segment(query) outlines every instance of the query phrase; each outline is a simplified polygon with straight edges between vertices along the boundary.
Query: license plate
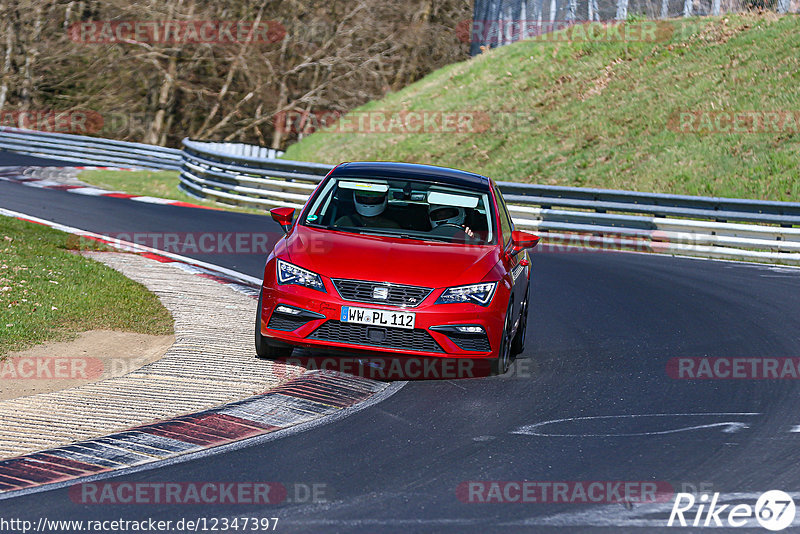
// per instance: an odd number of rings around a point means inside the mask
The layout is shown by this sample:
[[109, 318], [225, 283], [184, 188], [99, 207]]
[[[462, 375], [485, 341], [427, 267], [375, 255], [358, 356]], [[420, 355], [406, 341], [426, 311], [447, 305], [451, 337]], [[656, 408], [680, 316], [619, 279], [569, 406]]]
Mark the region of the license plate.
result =
[[363, 308], [348, 306], [343, 306], [341, 310], [341, 322], [346, 322], [377, 326], [410, 329], [414, 329], [415, 317], [415, 313]]

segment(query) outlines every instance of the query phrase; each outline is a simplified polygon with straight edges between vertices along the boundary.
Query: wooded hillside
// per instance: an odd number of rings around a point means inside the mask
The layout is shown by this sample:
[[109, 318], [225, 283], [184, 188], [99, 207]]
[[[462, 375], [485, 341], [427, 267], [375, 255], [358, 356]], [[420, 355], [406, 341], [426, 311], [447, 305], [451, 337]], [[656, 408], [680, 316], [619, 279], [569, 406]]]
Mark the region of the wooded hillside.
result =
[[[273, 123], [285, 111], [331, 110], [343, 112], [405, 86], [437, 68], [466, 58], [468, 45], [456, 37], [456, 24], [470, 18], [470, 3], [462, 0], [412, 0], [391, 3], [378, 0], [315, 1], [282, 0], [217, 2], [188, 0], [110, 1], [0, 0], [0, 125], [24, 126], [175, 146], [183, 136], [253, 142], [283, 149], [293, 135]], [[53, 120], [53, 113], [71, 111], [72, 120]], [[250, 39], [246, 38], [251, 28], [268, 28], [267, 32]]]

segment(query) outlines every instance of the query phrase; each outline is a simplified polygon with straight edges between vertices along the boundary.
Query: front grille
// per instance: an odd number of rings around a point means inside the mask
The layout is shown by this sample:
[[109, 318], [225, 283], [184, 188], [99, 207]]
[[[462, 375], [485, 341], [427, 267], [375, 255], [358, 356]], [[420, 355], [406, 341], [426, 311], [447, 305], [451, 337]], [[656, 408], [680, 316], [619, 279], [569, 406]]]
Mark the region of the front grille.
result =
[[[314, 331], [308, 338], [317, 340], [338, 342], [358, 345], [390, 348], [413, 351], [430, 352], [445, 352], [426, 330], [420, 329], [409, 330], [394, 328], [383, 328], [351, 323], [344, 323], [334, 320], [329, 320]], [[385, 339], [381, 341], [376, 341], [368, 336], [368, 330], [381, 330], [385, 332]]]
[[[334, 285], [342, 299], [349, 301], [368, 303], [383, 304], [400, 307], [416, 307], [432, 292], [431, 288], [377, 282], [338, 279], [332, 279]], [[375, 288], [386, 289], [388, 293], [386, 299], [374, 298], [374, 292]]]
[[447, 333], [448, 337], [462, 350], [469, 351], [475, 351], [486, 352], [491, 350], [489, 340], [485, 334], [480, 335], [470, 334]]
[[311, 319], [306, 317], [302, 317], [273, 313], [267, 327], [271, 329], [286, 331], [293, 331], [309, 322]]

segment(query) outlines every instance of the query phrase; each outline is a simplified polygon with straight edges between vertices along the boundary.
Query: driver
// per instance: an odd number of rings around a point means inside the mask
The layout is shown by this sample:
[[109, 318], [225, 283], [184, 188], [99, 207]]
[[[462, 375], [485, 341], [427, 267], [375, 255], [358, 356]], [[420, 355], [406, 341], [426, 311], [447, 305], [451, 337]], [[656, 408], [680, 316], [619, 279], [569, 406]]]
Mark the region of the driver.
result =
[[364, 191], [358, 190], [353, 192], [353, 197], [356, 213], [343, 216], [336, 220], [335, 225], [338, 226], [359, 227], [380, 228], [401, 228], [396, 222], [384, 215], [388, 202], [388, 192]]
[[470, 237], [474, 237], [474, 233], [469, 227], [465, 225], [466, 217], [466, 213], [464, 208], [444, 205], [429, 205], [428, 211], [432, 229], [438, 228], [444, 225], [458, 226]]

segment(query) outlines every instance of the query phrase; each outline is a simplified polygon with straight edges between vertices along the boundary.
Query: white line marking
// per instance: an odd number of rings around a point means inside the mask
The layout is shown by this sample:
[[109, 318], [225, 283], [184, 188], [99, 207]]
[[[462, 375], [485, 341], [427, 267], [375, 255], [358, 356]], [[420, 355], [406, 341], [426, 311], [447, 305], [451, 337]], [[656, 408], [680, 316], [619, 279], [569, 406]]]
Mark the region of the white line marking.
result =
[[512, 432], [512, 434], [548, 437], [622, 437], [656, 435], [662, 435], [709, 428], [723, 427], [722, 432], [727, 433], [733, 433], [750, 427], [747, 423], [732, 421], [719, 422], [658, 431], [619, 433], [550, 433], [538, 430], [543, 427], [552, 424], [602, 420], [671, 417], [745, 416], [757, 416], [761, 413], [744, 412], [746, 413], [692, 413], [670, 414], [639, 414], [579, 417], [551, 420], [523, 426]]
[[147, 203], [158, 204], [166, 205], [175, 203], [180, 201], [159, 198], [147, 196], [137, 196], [129, 199], [134, 201]]
[[112, 194], [118, 194], [123, 192], [117, 191], [113, 191], [91, 187], [81, 187], [79, 188], [74, 188], [69, 190], [69, 192], [79, 194], [90, 196], [104, 196]]
[[19, 182], [24, 185], [32, 187], [41, 188], [45, 188], [57, 186], [61, 186], [66, 185], [59, 182], [42, 179], [34, 179], [32, 180], [27, 180], [23, 182]]

